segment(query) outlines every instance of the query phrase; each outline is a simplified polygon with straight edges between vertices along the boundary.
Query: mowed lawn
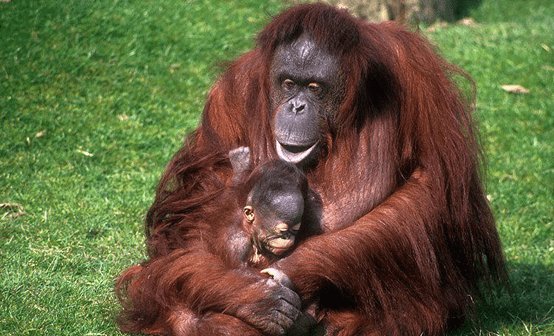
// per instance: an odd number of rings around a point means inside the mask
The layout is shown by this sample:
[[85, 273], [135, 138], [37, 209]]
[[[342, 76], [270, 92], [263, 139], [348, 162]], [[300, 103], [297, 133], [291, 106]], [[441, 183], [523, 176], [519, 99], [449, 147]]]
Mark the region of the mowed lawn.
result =
[[[0, 335], [119, 335], [114, 319], [120, 307], [113, 293], [114, 278], [126, 268], [144, 259], [143, 219], [165, 165], [198, 122], [206, 95], [225, 63], [253, 47], [253, 36], [286, 5], [280, 1], [159, 0], [155, 1], [114, 0], [80, 1], [13, 0], [0, 5]], [[554, 335], [554, 1], [544, 0], [483, 0], [467, 10], [472, 22], [418, 28], [434, 42], [442, 56], [465, 69], [477, 83], [477, 115], [487, 159], [487, 187], [508, 262], [512, 286], [511, 297], [504, 290], [494, 290], [487, 303], [480, 303], [476, 324], [468, 323], [451, 335]], [[520, 85], [527, 93], [508, 92], [504, 85]]]

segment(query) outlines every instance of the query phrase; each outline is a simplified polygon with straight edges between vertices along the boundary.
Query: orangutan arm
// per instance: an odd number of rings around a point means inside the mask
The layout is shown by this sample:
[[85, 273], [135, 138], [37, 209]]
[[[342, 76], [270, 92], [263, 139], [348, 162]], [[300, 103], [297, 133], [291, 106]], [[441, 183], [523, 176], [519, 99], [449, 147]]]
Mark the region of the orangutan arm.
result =
[[[171, 329], [178, 330], [183, 322], [175, 318], [175, 312], [181, 311], [185, 307], [190, 311], [195, 313], [194, 319], [199, 319], [206, 314], [221, 313], [233, 316], [269, 335], [280, 335], [292, 325], [299, 315], [300, 299], [293, 291], [271, 279], [244, 268], [228, 268], [219, 257], [208, 252], [207, 248], [200, 245], [193, 248], [176, 250], [168, 255], [153, 260], [145, 266], [137, 266], [128, 270], [119, 281], [118, 290], [126, 288], [126, 295], [129, 300], [126, 304], [129, 312], [137, 311], [137, 316], [145, 316], [140, 312], [146, 309], [151, 312], [156, 312], [155, 320], [167, 320], [175, 325]], [[225, 327], [218, 325], [219, 330]], [[157, 310], [152, 308], [158, 306]]]

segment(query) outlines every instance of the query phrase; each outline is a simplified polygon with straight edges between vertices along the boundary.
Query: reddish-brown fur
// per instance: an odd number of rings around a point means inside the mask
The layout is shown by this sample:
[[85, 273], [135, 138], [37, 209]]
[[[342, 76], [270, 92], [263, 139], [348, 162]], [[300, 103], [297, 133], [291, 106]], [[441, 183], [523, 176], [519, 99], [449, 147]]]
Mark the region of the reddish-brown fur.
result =
[[[244, 251], [252, 247], [252, 240], [239, 240], [243, 245], [237, 246], [231, 242], [233, 234], [240, 232], [242, 237], [252, 238], [252, 227], [245, 227], [242, 211], [255, 184], [262, 179], [270, 179], [273, 184], [297, 186], [306, 201], [300, 229], [296, 236], [296, 245], [313, 235], [321, 233], [314, 218], [320, 206], [315, 196], [309, 189], [305, 178], [299, 176], [300, 172], [286, 167], [282, 161], [271, 161], [251, 171], [248, 169], [233, 177], [232, 184], [212, 200], [203, 202], [202, 210], [196, 212], [186, 219], [188, 224], [165, 230], [164, 234], [178, 239], [165, 246], [167, 254], [164, 258], [152, 259], [145, 265], [132, 267], [123, 274], [118, 283], [118, 293], [127, 311], [122, 318], [122, 325], [134, 320], [135, 325], [127, 330], [166, 335], [167, 331], [177, 335], [217, 335], [226, 334], [230, 331], [238, 335], [260, 335], [256, 329], [229, 315], [238, 305], [224, 302], [236, 300], [235, 294], [246, 302], [264, 300], [263, 296], [250, 298], [250, 288], [243, 288], [246, 284], [257, 289], [260, 285], [259, 280], [267, 281], [267, 276], [261, 277], [259, 271], [281, 257], [263, 253], [254, 262], [250, 260], [251, 254], [243, 255]], [[194, 290], [175, 288], [181, 281], [206, 282]], [[230, 167], [230, 163], [225, 154], [212, 154], [210, 159], [224, 167]], [[151, 298], [144, 296], [144, 286], [157, 286]], [[219, 293], [223, 288], [229, 294]], [[181, 244], [181, 249], [172, 247]], [[168, 304], [171, 310], [163, 309]], [[214, 307], [212, 300], [218, 300]], [[208, 268], [200, 265], [209, 264]], [[202, 269], [201, 274], [196, 271]]]
[[[275, 18], [259, 35], [257, 47], [232, 63], [209, 94], [201, 124], [169, 163], [146, 221], [150, 257], [145, 265], [131, 267], [120, 277], [117, 288], [125, 308], [121, 325], [124, 330], [179, 335], [260, 335], [258, 331], [225, 312], [267, 299], [257, 270], [231, 267], [210, 245], [213, 230], [206, 214], [217, 212], [223, 216], [218, 199], [230, 185], [232, 171], [226, 157], [215, 153], [240, 146], [250, 146], [254, 167], [276, 157], [270, 121], [270, 64], [277, 45], [307, 33], [322, 47], [340, 60], [345, 92], [340, 110], [334, 118], [326, 121], [327, 142], [318, 162], [306, 169], [310, 186], [321, 198], [323, 206], [321, 221], [323, 233], [302, 242], [290, 256], [278, 262], [278, 267], [290, 277], [305, 304], [317, 307], [317, 319], [338, 335], [442, 335], [450, 319], [464, 318], [472, 309], [472, 295], [478, 295], [479, 281], [505, 280], [505, 269], [499, 239], [479, 176], [480, 149], [477, 143], [469, 106], [449, 76], [460, 72], [437, 55], [426, 40], [391, 23], [367, 24], [325, 4], [297, 6]], [[189, 318], [200, 318], [201, 331], [185, 331]]]

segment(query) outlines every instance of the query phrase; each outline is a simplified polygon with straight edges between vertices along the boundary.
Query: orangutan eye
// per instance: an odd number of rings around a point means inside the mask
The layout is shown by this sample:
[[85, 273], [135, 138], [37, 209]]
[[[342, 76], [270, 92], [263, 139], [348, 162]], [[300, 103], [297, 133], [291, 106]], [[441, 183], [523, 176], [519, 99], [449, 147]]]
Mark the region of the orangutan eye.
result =
[[285, 79], [282, 85], [284, 90], [287, 91], [293, 90], [296, 86], [296, 84], [293, 80], [289, 79]]
[[318, 94], [320, 94], [322, 92], [322, 88], [320, 84], [313, 82], [308, 85], [308, 90], [313, 93]]

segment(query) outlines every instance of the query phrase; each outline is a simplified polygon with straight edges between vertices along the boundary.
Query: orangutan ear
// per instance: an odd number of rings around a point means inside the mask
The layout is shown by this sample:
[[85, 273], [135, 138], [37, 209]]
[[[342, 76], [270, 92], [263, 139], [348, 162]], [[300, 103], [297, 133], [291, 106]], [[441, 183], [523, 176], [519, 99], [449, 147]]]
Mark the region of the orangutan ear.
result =
[[247, 221], [251, 223], [253, 223], [255, 218], [255, 215], [252, 206], [248, 205], [249, 206], [245, 206], [243, 210], [243, 214]]

